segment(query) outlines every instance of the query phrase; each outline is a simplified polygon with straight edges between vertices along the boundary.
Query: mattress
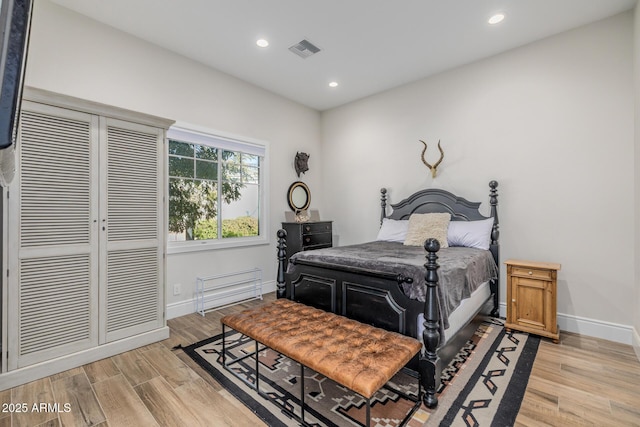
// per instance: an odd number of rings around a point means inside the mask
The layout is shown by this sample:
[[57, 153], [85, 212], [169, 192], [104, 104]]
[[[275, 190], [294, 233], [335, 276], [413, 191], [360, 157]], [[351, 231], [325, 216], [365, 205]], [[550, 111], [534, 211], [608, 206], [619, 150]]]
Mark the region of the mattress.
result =
[[[468, 298], [462, 300], [456, 309], [448, 317], [449, 328], [444, 329], [444, 340], [441, 336], [441, 345], [443, 345], [472, 319], [491, 296], [490, 282], [487, 281], [478, 286]], [[419, 314], [417, 321], [418, 338], [421, 339], [424, 328], [424, 314]]]

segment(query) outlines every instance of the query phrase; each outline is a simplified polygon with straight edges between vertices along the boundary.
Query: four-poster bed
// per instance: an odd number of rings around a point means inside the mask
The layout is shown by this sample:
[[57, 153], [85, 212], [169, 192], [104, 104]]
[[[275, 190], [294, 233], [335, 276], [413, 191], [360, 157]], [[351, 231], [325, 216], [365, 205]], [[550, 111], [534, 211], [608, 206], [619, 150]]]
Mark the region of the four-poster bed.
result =
[[[490, 181], [490, 216], [486, 217], [479, 212], [480, 202], [471, 202], [442, 189], [427, 189], [419, 191], [396, 204], [391, 204], [392, 212], [387, 214], [387, 189], [381, 189], [381, 223], [388, 221], [400, 224], [416, 214], [446, 213], [451, 215], [451, 223], [468, 220], [470, 225], [488, 222], [487, 242], [485, 248], [446, 248], [447, 244], [431, 238], [424, 242], [423, 249], [390, 242], [373, 242], [364, 244], [296, 253], [286, 264], [286, 231], [278, 230], [278, 255], [277, 296], [325, 310], [371, 325], [420, 339], [425, 349], [406, 366], [418, 374], [425, 393], [423, 400], [428, 407], [436, 406], [441, 371], [475, 330], [473, 319], [488, 302], [492, 302], [491, 315], [498, 316], [499, 224], [497, 210], [497, 181]], [[417, 252], [422, 261], [418, 264], [415, 257]], [[467, 264], [461, 269], [460, 262]]]

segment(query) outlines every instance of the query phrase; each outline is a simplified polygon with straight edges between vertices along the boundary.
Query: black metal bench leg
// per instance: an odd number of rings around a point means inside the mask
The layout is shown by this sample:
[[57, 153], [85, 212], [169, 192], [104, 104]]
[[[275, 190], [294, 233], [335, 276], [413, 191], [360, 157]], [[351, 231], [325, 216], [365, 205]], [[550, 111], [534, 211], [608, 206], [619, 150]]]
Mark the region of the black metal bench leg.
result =
[[256, 376], [255, 387], [256, 385], [256, 391], [260, 392], [259, 391], [259, 344], [257, 340], [253, 340], [255, 341], [255, 358], [256, 362], [255, 366]]
[[301, 415], [302, 423], [305, 424], [304, 420], [305, 404], [305, 397], [304, 376], [304, 365], [300, 363], [301, 373], [300, 377], [301, 379]]
[[370, 427], [370, 406], [371, 408], [370, 398], [368, 398], [366, 402], [366, 427]]
[[225, 331], [225, 325], [226, 324], [222, 323], [222, 335], [223, 333], [222, 342], [222, 361], [223, 367], [226, 367], [226, 352], [225, 341], [226, 336]]

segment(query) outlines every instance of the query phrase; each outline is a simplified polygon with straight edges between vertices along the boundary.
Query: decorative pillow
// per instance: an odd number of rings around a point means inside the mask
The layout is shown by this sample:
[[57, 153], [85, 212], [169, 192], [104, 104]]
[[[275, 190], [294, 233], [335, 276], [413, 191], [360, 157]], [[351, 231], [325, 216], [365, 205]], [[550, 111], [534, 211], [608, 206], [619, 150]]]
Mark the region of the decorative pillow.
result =
[[438, 240], [442, 249], [448, 247], [447, 232], [451, 216], [449, 213], [428, 213], [426, 214], [412, 214], [409, 219], [408, 230], [404, 245], [415, 246], [422, 246], [428, 238], [434, 238]]
[[490, 246], [491, 236], [494, 221], [493, 217], [488, 219], [476, 221], [451, 221], [448, 230], [448, 242], [449, 246], [461, 246], [488, 250]]
[[400, 243], [404, 242], [407, 234], [409, 220], [396, 220], [384, 218], [376, 240], [381, 241], [400, 242]]

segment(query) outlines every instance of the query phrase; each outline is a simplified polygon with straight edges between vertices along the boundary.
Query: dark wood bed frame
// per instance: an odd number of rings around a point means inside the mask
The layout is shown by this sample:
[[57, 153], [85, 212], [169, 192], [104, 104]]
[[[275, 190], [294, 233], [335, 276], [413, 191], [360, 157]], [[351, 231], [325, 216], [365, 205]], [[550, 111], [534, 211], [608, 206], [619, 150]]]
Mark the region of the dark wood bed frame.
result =
[[[432, 408], [438, 404], [436, 393], [440, 385], [442, 370], [474, 332], [477, 326], [474, 321], [462, 328], [444, 345], [440, 345], [440, 321], [437, 292], [438, 282], [438, 252], [440, 245], [436, 239], [429, 239], [425, 242], [426, 258], [425, 268], [426, 298], [424, 303], [408, 298], [401, 289], [401, 284], [413, 280], [398, 274], [367, 270], [328, 263], [299, 260], [292, 261], [288, 273], [286, 262], [286, 231], [278, 230], [278, 248], [277, 297], [290, 299], [388, 330], [418, 338], [417, 320], [420, 313], [424, 315], [422, 338], [425, 350], [407, 365], [408, 369], [419, 374], [421, 384], [424, 390], [423, 403]], [[387, 215], [387, 191], [383, 188], [381, 192], [381, 223], [384, 218], [399, 220], [406, 219], [413, 213], [449, 212], [453, 221], [469, 221], [487, 219], [479, 210], [480, 202], [471, 202], [442, 189], [424, 189], [395, 204], [391, 204], [392, 213]], [[499, 267], [499, 234], [497, 181], [490, 181], [490, 215], [494, 220], [491, 236], [490, 251]], [[499, 316], [499, 279], [490, 282], [493, 306], [490, 315]]]

